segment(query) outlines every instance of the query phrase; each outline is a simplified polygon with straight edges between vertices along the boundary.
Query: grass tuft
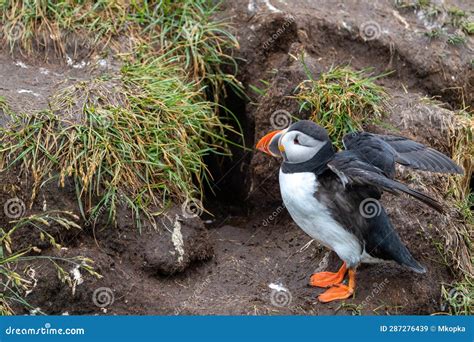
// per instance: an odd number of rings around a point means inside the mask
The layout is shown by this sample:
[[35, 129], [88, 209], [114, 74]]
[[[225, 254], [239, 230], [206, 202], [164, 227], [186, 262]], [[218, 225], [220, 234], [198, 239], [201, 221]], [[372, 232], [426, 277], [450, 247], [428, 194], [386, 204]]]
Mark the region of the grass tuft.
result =
[[137, 22], [131, 22], [127, 25], [129, 18], [133, 18], [135, 14], [141, 13], [145, 10], [147, 2], [136, 6], [129, 5], [124, 1], [112, 1], [108, 0], [92, 1], [67, 0], [63, 1], [7, 0], [0, 3], [1, 19], [3, 26], [3, 36], [12, 51], [17, 48], [32, 54], [37, 47], [44, 50], [53, 49], [60, 55], [65, 56], [67, 43], [73, 32], [77, 36], [85, 35], [90, 40], [85, 44], [92, 49], [99, 44], [109, 44], [113, 35], [131, 33], [137, 29]]
[[[461, 203], [460, 207], [467, 208], [472, 205], [473, 198], [470, 183], [474, 173], [474, 118], [473, 113], [466, 110], [460, 110], [455, 117], [457, 124], [448, 124], [446, 125], [451, 156], [453, 160], [463, 167], [465, 173], [464, 177], [450, 177], [450, 181], [447, 190], [451, 193], [455, 200]], [[472, 213], [468, 210], [464, 210], [466, 221], [474, 223]]]
[[375, 83], [377, 79], [386, 75], [372, 76], [367, 76], [368, 70], [356, 71], [347, 66], [337, 66], [322, 74], [315, 80], [309, 71], [306, 71], [309, 79], [298, 85], [296, 98], [300, 103], [300, 111], [310, 111], [310, 119], [327, 129], [332, 141], [336, 146], [341, 147], [342, 136], [353, 131], [362, 130], [364, 124], [380, 119], [386, 111], [386, 105], [387, 95], [383, 88]]

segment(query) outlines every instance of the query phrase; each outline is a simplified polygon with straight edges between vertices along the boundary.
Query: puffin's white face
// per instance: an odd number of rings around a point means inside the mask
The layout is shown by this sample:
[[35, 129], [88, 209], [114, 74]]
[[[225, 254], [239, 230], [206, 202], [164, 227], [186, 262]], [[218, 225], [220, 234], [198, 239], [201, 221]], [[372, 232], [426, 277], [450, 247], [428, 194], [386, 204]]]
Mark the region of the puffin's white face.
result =
[[291, 163], [300, 163], [305, 162], [309, 160], [315, 156], [328, 141], [321, 141], [314, 138], [306, 134], [296, 130], [285, 132], [283, 131], [281, 136], [279, 140], [278, 147], [282, 155], [286, 162]]
[[332, 145], [326, 130], [313, 122], [308, 120], [302, 120], [293, 124], [285, 130], [278, 130], [270, 132], [260, 139], [256, 145], [257, 149], [263, 152], [276, 157], [283, 157], [286, 164], [297, 164], [304, 163], [311, 160], [319, 152], [329, 144], [332, 151]]

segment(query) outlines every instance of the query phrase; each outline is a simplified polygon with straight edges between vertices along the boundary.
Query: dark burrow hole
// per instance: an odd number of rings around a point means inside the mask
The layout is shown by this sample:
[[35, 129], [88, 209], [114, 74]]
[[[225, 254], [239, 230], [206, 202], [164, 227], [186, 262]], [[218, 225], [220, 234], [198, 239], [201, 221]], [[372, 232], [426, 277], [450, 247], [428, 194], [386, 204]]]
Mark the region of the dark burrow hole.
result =
[[206, 164], [211, 175], [204, 189], [205, 201], [204, 205], [207, 210], [215, 215], [243, 215], [247, 210], [246, 199], [249, 191], [248, 176], [254, 138], [254, 123], [248, 118], [246, 110], [247, 100], [242, 96], [228, 86], [226, 90], [227, 94], [224, 105], [235, 117], [235, 119], [228, 113], [224, 110], [221, 110], [221, 117], [224, 122], [232, 126], [235, 131], [240, 133], [227, 132], [227, 139], [234, 144], [229, 144], [231, 156], [223, 156], [215, 154], [210, 154], [204, 158]]

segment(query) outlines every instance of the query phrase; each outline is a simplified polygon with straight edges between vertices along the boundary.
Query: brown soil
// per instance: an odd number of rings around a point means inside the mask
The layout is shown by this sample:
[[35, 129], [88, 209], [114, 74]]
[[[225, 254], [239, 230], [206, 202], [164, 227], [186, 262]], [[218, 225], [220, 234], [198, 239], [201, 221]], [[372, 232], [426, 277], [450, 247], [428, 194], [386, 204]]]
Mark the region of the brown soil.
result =
[[[94, 260], [101, 279], [84, 275], [84, 282], [77, 287], [73, 296], [70, 288], [60, 282], [52, 268], [44, 262], [35, 262], [37, 285], [27, 297], [28, 302], [49, 314], [274, 314], [328, 315], [357, 313], [368, 314], [429, 314], [440, 311], [441, 285], [456, 279], [433, 244], [444, 241], [444, 232], [459, 218], [454, 211], [443, 217], [409, 198], [385, 196], [383, 202], [396, 228], [414, 255], [429, 271], [424, 275], [417, 275], [394, 264], [360, 266], [356, 297], [340, 303], [320, 304], [315, 297], [322, 291], [307, 286], [309, 277], [314, 270], [336, 269], [340, 265], [336, 256], [314, 242], [295, 225], [281, 204], [277, 179], [278, 163], [264, 155], [236, 151], [234, 159], [226, 161], [224, 169], [215, 168], [214, 198], [209, 198], [206, 208], [215, 216], [189, 219], [183, 218], [180, 206], [173, 208], [159, 222], [159, 231], [144, 230], [140, 235], [128, 212], [124, 209], [119, 212], [118, 227], [83, 227], [82, 231], [65, 231], [55, 226], [50, 231], [66, 249], [59, 252], [51, 250], [27, 230], [15, 239], [18, 245], [39, 244], [47, 255], [71, 256], [82, 255]], [[252, 147], [255, 140], [271, 129], [270, 116], [274, 111], [284, 109], [300, 117], [296, 101], [290, 98], [296, 85], [306, 77], [300, 62], [293, 57], [304, 52], [307, 65], [315, 75], [333, 65], [350, 63], [356, 69], [373, 67], [376, 73], [394, 69], [395, 73], [381, 81], [391, 95], [392, 115], [385, 120], [403, 134], [447, 152], [447, 144], [440, 123], [432, 118], [452, 116], [452, 109], [460, 107], [462, 102], [473, 104], [472, 37], [462, 46], [452, 46], [440, 40], [429, 40], [424, 34], [426, 28], [412, 11], [396, 9], [391, 1], [366, 2], [354, 1], [336, 2], [300, 0], [288, 2], [272, 0], [273, 9], [264, 0], [226, 1], [221, 17], [232, 18], [241, 47], [236, 53], [241, 58], [239, 78], [246, 86], [259, 84], [261, 78], [272, 83], [266, 96], [254, 96], [250, 104], [232, 95], [228, 102], [243, 122], [248, 147]], [[80, 61], [74, 61], [76, 67], [56, 64], [40, 65], [29, 59], [13, 59], [5, 53], [0, 55], [0, 92], [17, 111], [46, 108], [49, 97], [56, 89], [89, 77], [105, 68], [92, 59], [90, 65], [80, 69]], [[78, 211], [73, 188], [70, 183], [63, 190], [51, 185], [43, 189], [27, 214], [41, 211], [46, 202], [49, 209]], [[446, 177], [400, 170], [399, 178], [411, 186], [428, 192], [442, 201], [446, 190]], [[5, 189], [0, 193], [1, 204], [15, 195], [28, 202], [31, 186], [27, 178], [12, 171], [1, 175], [2, 184], [20, 185], [15, 193]], [[103, 309], [93, 302], [94, 290], [104, 287], [111, 289], [115, 301]], [[380, 37], [365, 42], [358, 29], [366, 21], [375, 21], [381, 29]], [[421, 101], [421, 97], [438, 95], [449, 110], [444, 110]], [[467, 10], [468, 1], [449, 2]], [[383, 127], [367, 127], [369, 131], [384, 132]], [[8, 218], [0, 215], [0, 222], [7, 226]], [[275, 291], [281, 285], [288, 291]], [[23, 308], [17, 307], [17, 314], [23, 313]], [[176, 242], [176, 233], [183, 243]]]

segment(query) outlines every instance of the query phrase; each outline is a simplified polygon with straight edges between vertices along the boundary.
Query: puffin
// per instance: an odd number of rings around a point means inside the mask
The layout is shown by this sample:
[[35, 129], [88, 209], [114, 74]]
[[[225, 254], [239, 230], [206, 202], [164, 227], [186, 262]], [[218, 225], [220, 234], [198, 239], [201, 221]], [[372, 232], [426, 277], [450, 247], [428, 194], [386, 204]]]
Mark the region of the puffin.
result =
[[[415, 259], [400, 238], [380, 201], [383, 191], [397, 195], [406, 194], [422, 202], [440, 213], [444, 213], [444, 208], [437, 200], [394, 179], [397, 164], [417, 170], [441, 173], [463, 174], [463, 170], [449, 158], [436, 150], [415, 141], [400, 136], [375, 134], [366, 132], [355, 132], [346, 134], [343, 138], [344, 150], [336, 152], [326, 129], [309, 120], [302, 120], [292, 124], [288, 128], [271, 132], [262, 137], [256, 145], [257, 149], [271, 156], [282, 158], [279, 174], [279, 182], [282, 200], [294, 222], [309, 236], [336, 253], [343, 263], [337, 272], [319, 272], [311, 275], [309, 285], [328, 289], [317, 297], [323, 303], [346, 299], [354, 294], [356, 283], [356, 268], [362, 263], [376, 263], [386, 261], [394, 261], [417, 273], [425, 273], [426, 269]], [[343, 283], [347, 273], [348, 281]]]

